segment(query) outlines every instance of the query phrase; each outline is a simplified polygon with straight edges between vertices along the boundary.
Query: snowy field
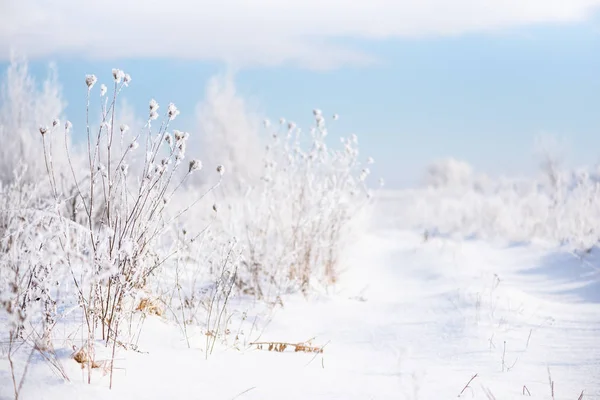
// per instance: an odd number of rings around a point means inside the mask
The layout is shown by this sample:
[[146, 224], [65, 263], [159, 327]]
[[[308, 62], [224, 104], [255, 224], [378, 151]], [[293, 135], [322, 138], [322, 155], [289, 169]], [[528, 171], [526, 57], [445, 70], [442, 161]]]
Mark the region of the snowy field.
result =
[[[562, 172], [550, 164], [538, 180], [491, 179], [474, 175], [466, 164], [450, 160], [430, 167], [425, 187], [401, 191], [382, 190], [372, 180], [370, 166], [376, 161], [359, 153], [357, 137], [329, 138], [338, 117], [326, 118], [320, 110], [313, 110], [314, 127], [303, 132], [292, 122], [265, 123], [263, 135], [248, 141], [267, 145], [256, 164], [203, 164], [187, 146], [189, 134], [175, 129], [178, 107], [149, 101], [146, 125], [130, 127], [121, 122], [115, 99], [132, 79], [120, 69], [102, 77], [112, 90], [90, 75], [85, 78], [89, 100], [101, 119], [89, 129], [86, 143], [78, 149], [71, 142], [72, 123], [58, 120], [62, 105], [50, 81], [38, 94], [22, 65], [11, 65], [7, 103], [38, 119], [25, 125], [15, 112], [0, 112], [0, 135], [19, 132], [20, 146], [35, 154], [20, 173], [17, 148], [0, 148], [4, 186], [0, 186], [0, 399], [26, 399], [416, 399], [600, 399], [600, 230], [600, 179], [592, 172]], [[216, 95], [207, 111], [220, 120], [223, 98]]]
[[[39, 355], [34, 357], [21, 395], [22, 399], [158, 399], [171, 398], [252, 399], [433, 399], [461, 397], [511, 399], [529, 396], [539, 399], [578, 399], [583, 390], [584, 399], [600, 398], [600, 285], [593, 278], [594, 253], [578, 258], [570, 253], [538, 243], [529, 245], [497, 246], [478, 240], [457, 240], [433, 237], [424, 242], [423, 235], [403, 230], [373, 229], [354, 244], [348, 258], [347, 270], [335, 294], [311, 297], [309, 301], [295, 295], [283, 299], [284, 307], [276, 309], [260, 340], [299, 343], [313, 337], [314, 345], [324, 346], [323, 353], [270, 352], [249, 347], [240, 351], [221, 347], [205, 361], [203, 337], [195, 338], [189, 349], [177, 326], [159, 317], [149, 317], [139, 344], [140, 353], [122, 352], [116, 358], [116, 371], [112, 391], [108, 389], [108, 377], [99, 372], [93, 374], [93, 384], [87, 385], [85, 372], [70, 357], [64, 341], [56, 340], [59, 358], [71, 382], [59, 378]], [[0, 398], [13, 398], [7, 359], [1, 365]], [[553, 395], [550, 380], [555, 383]]]

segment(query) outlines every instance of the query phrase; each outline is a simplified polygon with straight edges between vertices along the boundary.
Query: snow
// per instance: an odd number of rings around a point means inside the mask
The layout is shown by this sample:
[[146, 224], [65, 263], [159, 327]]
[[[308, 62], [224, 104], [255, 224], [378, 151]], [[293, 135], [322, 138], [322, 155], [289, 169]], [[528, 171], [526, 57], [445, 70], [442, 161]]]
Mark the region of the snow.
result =
[[[261, 310], [261, 341], [305, 342], [312, 337], [314, 346], [325, 346], [322, 354], [271, 352], [250, 346], [237, 350], [220, 346], [206, 358], [202, 332], [192, 332], [189, 349], [178, 325], [156, 316], [147, 317], [139, 343], [139, 351], [121, 351], [116, 355], [113, 388], [109, 390], [109, 376], [94, 370], [91, 386], [86, 383], [87, 375], [71, 357], [66, 338], [55, 338], [56, 352], [71, 382], [64, 382], [37, 354], [33, 359], [19, 399], [188, 399], [433, 399], [456, 398], [473, 376], [477, 375], [462, 393], [461, 398], [512, 399], [525, 396], [537, 399], [552, 399], [550, 379], [554, 381], [554, 399], [578, 399], [583, 389], [585, 399], [600, 398], [600, 286], [594, 276], [594, 251], [581, 257], [562, 249], [543, 243], [515, 245], [437, 237], [424, 238], [421, 233], [409, 230], [375, 228], [365, 232], [346, 255], [346, 270], [336, 288], [327, 294], [313, 294], [307, 298], [291, 295], [282, 299], [283, 307], [276, 307], [268, 319]], [[7, 358], [0, 358], [0, 399], [14, 398]], [[248, 301], [237, 305], [238, 309], [257, 310], [261, 308]]]

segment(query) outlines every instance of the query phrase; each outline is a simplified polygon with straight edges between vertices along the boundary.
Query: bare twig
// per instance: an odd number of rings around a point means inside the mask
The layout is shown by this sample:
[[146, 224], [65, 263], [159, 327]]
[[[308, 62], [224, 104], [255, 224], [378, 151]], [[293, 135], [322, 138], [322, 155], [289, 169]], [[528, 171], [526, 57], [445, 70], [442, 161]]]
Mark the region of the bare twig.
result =
[[478, 377], [478, 373], [474, 374], [463, 388], [460, 393], [459, 393], [457, 397], [459, 397], [464, 393], [466, 389], [470, 387], [471, 382], [477, 377]]
[[233, 397], [231, 400], [232, 400], [236, 399], [240, 397], [246, 393], [256, 388], [257, 387], [252, 387], [248, 389], [247, 389]]
[[549, 383], [551, 392], [551, 396], [553, 400], [555, 399], [554, 382], [552, 379], [550, 370], [549, 366], [547, 367]]

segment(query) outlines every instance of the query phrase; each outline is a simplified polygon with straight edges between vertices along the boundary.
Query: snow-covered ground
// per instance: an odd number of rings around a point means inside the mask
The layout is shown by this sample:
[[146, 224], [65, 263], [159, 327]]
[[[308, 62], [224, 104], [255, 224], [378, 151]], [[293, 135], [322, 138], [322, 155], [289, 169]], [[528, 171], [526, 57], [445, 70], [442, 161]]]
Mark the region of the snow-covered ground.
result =
[[[480, 241], [430, 237], [411, 231], [396, 229], [373, 229], [362, 236], [347, 255], [346, 270], [334, 293], [304, 299], [296, 296], [283, 298], [283, 307], [277, 307], [259, 340], [297, 343], [313, 338], [312, 345], [325, 346], [322, 354], [271, 352], [250, 346], [240, 351], [220, 347], [206, 360], [203, 337], [191, 335], [191, 349], [187, 345], [179, 327], [158, 317], [147, 319], [139, 344], [139, 352], [121, 352], [116, 356], [113, 389], [108, 390], [109, 376], [96, 371], [89, 386], [86, 375], [70, 356], [70, 351], [64, 343], [56, 343], [57, 353], [71, 382], [64, 382], [38, 355], [33, 358], [21, 395], [21, 399], [294, 399], [437, 399], [462, 398], [513, 399], [525, 396], [540, 399], [600, 399], [600, 285], [593, 275], [593, 251], [582, 259], [542, 243], [509, 246]], [[13, 399], [12, 382], [6, 357], [0, 357], [0, 398]], [[554, 381], [554, 395], [549, 381]]]

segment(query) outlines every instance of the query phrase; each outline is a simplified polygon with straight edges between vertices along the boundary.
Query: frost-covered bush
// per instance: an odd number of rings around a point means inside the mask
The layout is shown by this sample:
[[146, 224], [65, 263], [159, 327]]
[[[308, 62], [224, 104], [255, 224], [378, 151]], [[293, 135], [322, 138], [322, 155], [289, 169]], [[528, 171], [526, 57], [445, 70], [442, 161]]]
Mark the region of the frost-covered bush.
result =
[[[118, 337], [123, 319], [134, 312], [141, 292], [148, 289], [152, 278], [160, 275], [162, 268], [172, 262], [179, 249], [169, 233], [189, 209], [193, 207], [220, 183], [224, 170], [221, 165], [204, 172], [201, 160], [187, 158], [186, 150], [189, 134], [170, 127], [180, 112], [174, 104], [169, 104], [160, 119], [158, 103], [153, 99], [149, 102], [146, 126], [140, 131], [131, 133], [126, 125], [119, 124], [115, 106], [120, 93], [131, 81], [131, 77], [116, 68], [112, 73], [110, 95], [105, 84], [100, 85], [101, 117], [99, 126], [93, 128], [89, 122], [92, 94], [97, 92], [97, 79], [93, 74], [86, 77], [88, 113], [87, 118], [86, 169], [84, 178], [79, 178], [74, 166], [70, 163], [72, 190], [66, 191], [57, 183], [53, 150], [47, 143], [54, 136], [67, 136], [73, 127], [69, 121], [62, 125], [56, 120], [38, 130], [44, 147], [45, 164], [55, 207], [54, 217], [66, 224], [76, 224], [80, 239], [73, 242], [71, 229], [62, 229], [64, 264], [70, 270], [79, 304], [84, 312], [88, 336], [89, 354], [93, 355], [93, 341], [100, 337], [108, 343], [127, 342], [128, 338]], [[181, 207], [171, 206], [171, 201], [191, 174], [210, 173], [215, 177], [212, 186], [193, 198], [184, 198]]]
[[458, 160], [451, 158], [439, 160], [429, 165], [426, 170], [425, 181], [427, 185], [436, 188], [449, 188], [453, 187], [458, 189], [472, 185], [474, 178], [474, 174], [470, 165], [463, 161]]
[[23, 183], [23, 172], [16, 175], [12, 183], [0, 188], [0, 303], [10, 336], [21, 338], [29, 337], [40, 346], [47, 346], [50, 334], [56, 319], [57, 289], [61, 271], [55, 268], [60, 251], [60, 245], [56, 240], [60, 225], [53, 212], [51, 199], [41, 195], [36, 185]]
[[315, 126], [306, 135], [293, 123], [282, 120], [277, 128], [265, 121], [266, 130], [270, 138], [263, 156], [263, 168], [259, 179], [254, 182], [236, 199], [230, 199], [219, 212], [220, 228], [240, 238], [246, 250], [238, 280], [238, 287], [244, 293], [270, 299], [286, 292], [300, 290], [306, 293], [311, 289], [333, 285], [339, 277], [342, 257], [352, 225], [364, 210], [370, 196], [365, 181], [370, 174], [369, 165], [374, 161], [370, 158], [360, 159], [356, 135], [342, 139], [340, 148], [328, 147], [325, 119], [320, 110], [314, 110]]
[[251, 185], [261, 172], [261, 153], [263, 148], [260, 135], [261, 122], [260, 117], [250, 110], [244, 98], [237, 93], [233, 80], [230, 76], [214, 77], [208, 82], [204, 101], [197, 107], [198, 127], [202, 133], [199, 150], [206, 162], [226, 165], [228, 170], [228, 178], [219, 190], [227, 196], [243, 193], [247, 185]]
[[[588, 171], [570, 172], [554, 168], [550, 170], [544, 169], [545, 175], [537, 179], [473, 179], [468, 185], [463, 181], [458, 185], [432, 187], [385, 193], [381, 200], [379, 208], [387, 220], [396, 227], [416, 228], [431, 233], [523, 242], [539, 239], [580, 249], [586, 249], [596, 244], [600, 238], [600, 184], [595, 173]], [[392, 221], [390, 215], [396, 216]]]

